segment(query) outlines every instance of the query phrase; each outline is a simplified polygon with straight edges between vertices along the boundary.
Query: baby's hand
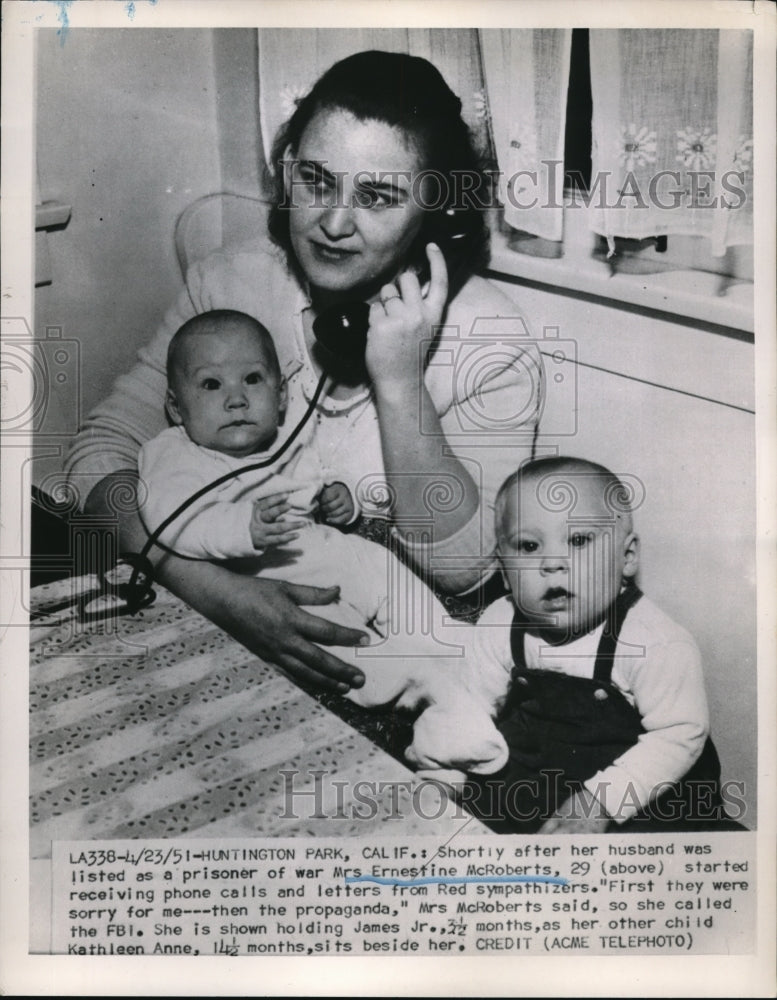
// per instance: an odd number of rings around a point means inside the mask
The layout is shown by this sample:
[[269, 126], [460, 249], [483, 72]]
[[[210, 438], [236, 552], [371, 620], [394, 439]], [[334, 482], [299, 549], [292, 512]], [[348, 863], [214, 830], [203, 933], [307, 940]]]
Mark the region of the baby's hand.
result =
[[585, 788], [571, 796], [557, 808], [556, 812], [543, 824], [539, 831], [541, 833], [571, 834], [600, 833], [605, 831], [611, 822], [611, 818], [604, 810], [600, 802]]
[[285, 545], [297, 538], [299, 533], [298, 529], [304, 525], [304, 521], [286, 521], [282, 520], [284, 514], [288, 512], [290, 506], [287, 501], [289, 494], [285, 492], [266, 497], [255, 501], [251, 517], [250, 532], [253, 546], [258, 550]]
[[338, 481], [324, 486], [318, 496], [319, 508], [322, 519], [328, 524], [337, 525], [345, 525], [350, 523], [353, 518], [355, 511], [354, 503], [348, 488], [344, 483]]

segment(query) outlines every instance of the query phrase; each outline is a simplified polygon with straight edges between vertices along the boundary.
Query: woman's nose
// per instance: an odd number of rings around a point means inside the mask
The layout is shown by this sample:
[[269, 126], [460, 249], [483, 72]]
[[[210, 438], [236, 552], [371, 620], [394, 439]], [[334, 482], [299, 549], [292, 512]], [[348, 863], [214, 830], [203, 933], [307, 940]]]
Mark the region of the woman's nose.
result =
[[319, 221], [320, 228], [327, 238], [333, 241], [346, 238], [355, 232], [355, 222], [351, 206], [340, 204], [331, 206], [325, 210]]

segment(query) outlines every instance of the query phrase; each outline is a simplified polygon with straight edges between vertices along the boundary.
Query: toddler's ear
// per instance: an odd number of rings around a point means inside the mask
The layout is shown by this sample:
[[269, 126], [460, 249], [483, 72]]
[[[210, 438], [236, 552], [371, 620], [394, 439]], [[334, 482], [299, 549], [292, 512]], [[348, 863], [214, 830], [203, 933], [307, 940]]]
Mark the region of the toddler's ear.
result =
[[633, 532], [627, 535], [624, 541], [624, 559], [623, 576], [626, 578], [631, 578], [635, 576], [639, 567], [639, 537]]
[[172, 390], [168, 388], [165, 399], [165, 405], [166, 411], [172, 423], [177, 426], [182, 425], [183, 421], [176, 398]]

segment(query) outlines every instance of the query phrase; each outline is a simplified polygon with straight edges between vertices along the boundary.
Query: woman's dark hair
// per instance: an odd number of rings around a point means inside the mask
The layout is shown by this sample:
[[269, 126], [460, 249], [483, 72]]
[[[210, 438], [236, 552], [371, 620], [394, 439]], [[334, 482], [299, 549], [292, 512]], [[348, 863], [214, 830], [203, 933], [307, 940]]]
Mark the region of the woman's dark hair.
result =
[[447, 216], [447, 229], [456, 229], [456, 274], [451, 276], [454, 293], [469, 276], [488, 262], [488, 229], [482, 209], [489, 204], [489, 185], [469, 130], [461, 117], [461, 103], [435, 67], [424, 58], [380, 51], [365, 51], [343, 59], [327, 70], [299, 103], [292, 117], [279, 131], [272, 148], [273, 195], [268, 224], [271, 239], [284, 250], [291, 265], [296, 264], [290, 240], [288, 210], [285, 203], [283, 160], [287, 150], [297, 151], [304, 130], [319, 111], [337, 109], [348, 111], [360, 121], [376, 120], [396, 128], [412, 139], [422, 155], [425, 170], [437, 173], [439, 182], [422, 229], [410, 253], [409, 265], [422, 268], [426, 262], [425, 243], [445, 241], [445, 206], [454, 208], [453, 219]]

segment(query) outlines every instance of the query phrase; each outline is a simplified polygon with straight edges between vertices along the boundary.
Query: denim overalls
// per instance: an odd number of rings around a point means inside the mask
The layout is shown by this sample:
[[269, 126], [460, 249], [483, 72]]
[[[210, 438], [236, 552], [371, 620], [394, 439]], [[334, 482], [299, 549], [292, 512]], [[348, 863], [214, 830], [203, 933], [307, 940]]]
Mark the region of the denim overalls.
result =
[[[630, 586], [618, 596], [605, 620], [592, 678], [573, 677], [556, 671], [527, 669], [524, 651], [524, 627], [518, 623], [517, 611], [511, 627], [512, 683], [503, 709], [495, 722], [509, 746], [509, 761], [498, 773], [485, 776], [470, 775], [467, 791], [469, 809], [500, 833], [532, 833], [589, 778], [612, 763], [637, 742], [644, 730], [638, 711], [610, 681], [618, 638], [626, 615], [642, 595], [636, 586]], [[662, 790], [649, 805], [624, 825], [610, 824], [614, 831], [667, 831], [714, 828], [724, 816], [720, 798], [720, 763], [714, 746], [709, 738], [700, 757], [681, 781]]]

